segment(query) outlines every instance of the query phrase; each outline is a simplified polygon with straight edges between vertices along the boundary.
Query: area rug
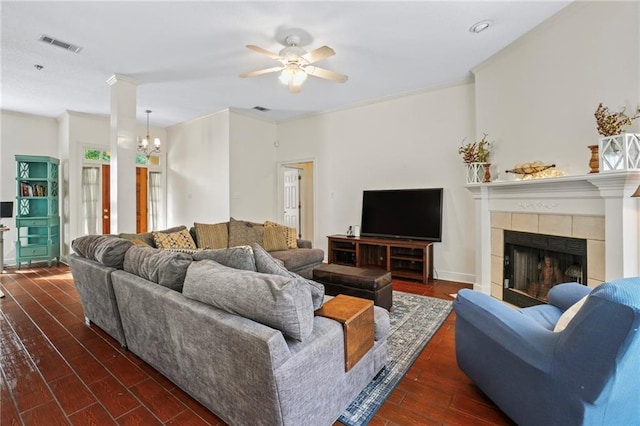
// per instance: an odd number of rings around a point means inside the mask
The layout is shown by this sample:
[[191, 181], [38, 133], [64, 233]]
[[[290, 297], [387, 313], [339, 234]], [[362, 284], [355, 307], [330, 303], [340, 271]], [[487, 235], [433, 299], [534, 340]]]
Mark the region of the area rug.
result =
[[390, 331], [387, 338], [388, 360], [385, 368], [374, 379], [356, 398], [337, 420], [348, 426], [360, 426], [368, 423], [407, 372], [422, 350], [450, 313], [452, 308], [452, 301], [393, 291], [393, 310], [390, 314]]

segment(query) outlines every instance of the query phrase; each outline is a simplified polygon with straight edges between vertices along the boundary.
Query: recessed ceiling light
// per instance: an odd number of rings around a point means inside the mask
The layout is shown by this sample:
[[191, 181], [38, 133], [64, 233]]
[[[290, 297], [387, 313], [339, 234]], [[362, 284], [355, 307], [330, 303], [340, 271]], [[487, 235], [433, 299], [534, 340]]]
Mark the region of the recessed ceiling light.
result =
[[469, 31], [473, 33], [479, 33], [487, 29], [491, 26], [493, 22], [490, 20], [484, 20], [479, 22], [478, 22], [473, 25], [469, 28]]

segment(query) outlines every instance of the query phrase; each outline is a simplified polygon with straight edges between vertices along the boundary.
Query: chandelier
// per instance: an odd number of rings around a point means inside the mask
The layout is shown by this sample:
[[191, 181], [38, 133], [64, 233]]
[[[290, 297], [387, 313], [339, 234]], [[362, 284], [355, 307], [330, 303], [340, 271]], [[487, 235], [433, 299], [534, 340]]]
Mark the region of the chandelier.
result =
[[138, 137], [138, 143], [137, 150], [142, 153], [148, 158], [154, 153], [160, 153], [160, 148], [161, 142], [159, 138], [154, 138], [152, 147], [150, 144], [151, 138], [149, 128], [149, 114], [153, 111], [149, 110], [146, 110], [147, 118], [147, 130], [146, 137]]

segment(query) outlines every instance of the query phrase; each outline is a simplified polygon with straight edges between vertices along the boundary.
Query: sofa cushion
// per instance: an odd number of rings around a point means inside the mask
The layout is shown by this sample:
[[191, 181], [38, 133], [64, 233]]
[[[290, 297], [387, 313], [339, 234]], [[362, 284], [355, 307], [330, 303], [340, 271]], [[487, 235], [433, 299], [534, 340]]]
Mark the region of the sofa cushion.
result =
[[255, 272], [257, 270], [253, 251], [251, 246], [239, 246], [226, 249], [210, 250], [202, 250], [193, 254], [193, 259], [197, 261], [204, 260], [212, 260], [225, 266], [237, 269], [246, 270]]
[[285, 248], [292, 249], [298, 248], [297, 243], [297, 233], [295, 228], [289, 227], [270, 221], [265, 221], [264, 226], [266, 228], [279, 228], [283, 232], [286, 234], [287, 247]]
[[[152, 247], [156, 247], [153, 236], [153, 232], [148, 232], [144, 233], [122, 233], [118, 234], [119, 237], [130, 240], [139, 240]], [[183, 225], [174, 227], [165, 230], [157, 231], [155, 232], [167, 233], [171, 233], [179, 231], [183, 229], [188, 229]]]
[[177, 253], [149, 247], [134, 245], [126, 253], [124, 259], [124, 270], [158, 284], [172, 289], [181, 292], [188, 266], [192, 263], [193, 260], [191, 255], [183, 253]]
[[232, 247], [246, 245], [250, 245], [256, 243], [263, 244], [263, 237], [264, 229], [262, 225], [246, 221], [240, 221], [230, 218], [229, 227], [229, 247]]
[[288, 270], [278, 261], [274, 258], [263, 248], [257, 244], [252, 245], [257, 272], [279, 275], [279, 276], [290, 277], [302, 280], [309, 286], [314, 310], [319, 309], [322, 305], [324, 300], [325, 290], [324, 285], [321, 284], [312, 280], [307, 279], [295, 273]]
[[264, 229], [263, 248], [267, 251], [273, 251], [284, 250], [288, 249], [287, 240], [287, 232], [285, 228], [281, 227], [266, 227], [265, 225]]
[[90, 235], [81, 237], [72, 240], [72, 248], [77, 254], [88, 259], [96, 261], [106, 266], [119, 269], [123, 268], [124, 257], [126, 252], [133, 244], [131, 241], [116, 237], [115, 235]]
[[179, 231], [171, 233], [155, 232], [152, 233], [156, 247], [164, 249], [178, 248], [191, 249], [195, 249], [196, 247], [195, 243], [188, 230], [186, 228]]
[[229, 245], [229, 241], [228, 222], [213, 224], [196, 223], [194, 225], [197, 243], [198, 248], [209, 249], [218, 249], [227, 248]]
[[312, 334], [314, 314], [308, 285], [296, 278], [232, 269], [209, 259], [190, 264], [184, 283], [183, 295], [223, 310], [252, 320], [279, 330], [287, 336], [300, 341]]

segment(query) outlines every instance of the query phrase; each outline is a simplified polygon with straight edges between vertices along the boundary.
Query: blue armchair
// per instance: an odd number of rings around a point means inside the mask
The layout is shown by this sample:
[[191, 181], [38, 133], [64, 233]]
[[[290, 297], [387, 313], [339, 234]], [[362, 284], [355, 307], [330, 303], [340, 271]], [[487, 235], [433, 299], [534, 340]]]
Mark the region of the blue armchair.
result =
[[[640, 325], [640, 277], [621, 279], [602, 284], [594, 289], [574, 283], [555, 285], [549, 293], [549, 304], [527, 308], [515, 309], [490, 296], [469, 290], [460, 290], [453, 306], [456, 314], [455, 346], [458, 365], [503, 412], [520, 425], [625, 425], [640, 424], [640, 337], [638, 333]], [[553, 332], [554, 326], [563, 312], [588, 293], [585, 303], [562, 332]]]

